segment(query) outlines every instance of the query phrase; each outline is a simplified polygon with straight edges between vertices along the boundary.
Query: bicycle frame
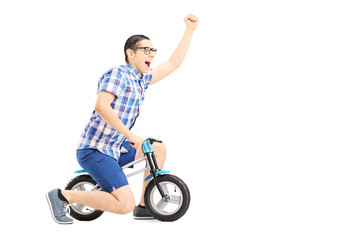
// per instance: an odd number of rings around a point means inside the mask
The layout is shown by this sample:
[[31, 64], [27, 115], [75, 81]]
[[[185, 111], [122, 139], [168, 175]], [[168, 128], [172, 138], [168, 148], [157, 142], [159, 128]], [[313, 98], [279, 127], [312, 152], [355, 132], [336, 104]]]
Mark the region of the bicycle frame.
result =
[[[123, 170], [128, 168], [145, 160], [146, 160], [146, 165], [145, 167], [141, 169], [128, 174], [125, 176], [128, 178], [130, 177], [146, 171], [146, 170], [150, 169], [150, 175], [145, 178], [144, 181], [146, 181], [152, 178], [154, 178], [155, 183], [163, 199], [163, 200], [167, 200], [169, 197], [163, 191], [157, 179], [157, 175], [162, 174], [166, 174], [170, 172], [168, 171], [159, 169], [155, 156], [154, 151], [150, 145], [154, 142], [162, 142], [155, 139], [149, 138], [148, 139], [144, 141], [142, 145], [142, 149], [144, 153], [144, 156], [131, 162], [127, 164], [122, 167]], [[87, 172], [84, 170], [77, 170], [79, 171], [75, 171], [75, 173], [80, 173]], [[92, 189], [94, 190], [98, 189], [99, 185], [98, 184]]]

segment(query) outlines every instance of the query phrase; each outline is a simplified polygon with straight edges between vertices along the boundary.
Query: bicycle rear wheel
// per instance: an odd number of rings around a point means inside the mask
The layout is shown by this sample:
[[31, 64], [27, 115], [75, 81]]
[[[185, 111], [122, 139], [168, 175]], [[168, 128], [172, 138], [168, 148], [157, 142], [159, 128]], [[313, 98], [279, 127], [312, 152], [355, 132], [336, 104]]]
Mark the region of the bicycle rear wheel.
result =
[[[96, 219], [102, 215], [103, 211], [98, 210], [79, 204], [74, 203], [70, 203], [69, 205], [70, 209], [70, 215], [74, 218], [81, 221], [91, 221]], [[82, 191], [94, 191], [101, 190], [100, 187], [99, 187], [95, 189], [94, 188], [97, 184], [91, 177], [90, 175], [84, 174], [86, 175], [81, 175], [76, 177], [69, 182], [65, 188], [65, 190]]]

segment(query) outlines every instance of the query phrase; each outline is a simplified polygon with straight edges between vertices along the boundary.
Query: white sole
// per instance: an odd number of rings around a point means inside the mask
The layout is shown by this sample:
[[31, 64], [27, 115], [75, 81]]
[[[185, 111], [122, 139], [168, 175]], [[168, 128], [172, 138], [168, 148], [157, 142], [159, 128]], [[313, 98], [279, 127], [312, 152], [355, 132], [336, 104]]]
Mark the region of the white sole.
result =
[[72, 224], [73, 222], [74, 221], [70, 222], [59, 222], [55, 217], [53, 211], [52, 205], [50, 200], [48, 194], [46, 194], [46, 198], [49, 206], [50, 208], [50, 210], [52, 217], [56, 223], [57, 222], [59, 224]]
[[153, 217], [133, 217], [133, 219], [138, 220], [147, 220], [156, 219]]

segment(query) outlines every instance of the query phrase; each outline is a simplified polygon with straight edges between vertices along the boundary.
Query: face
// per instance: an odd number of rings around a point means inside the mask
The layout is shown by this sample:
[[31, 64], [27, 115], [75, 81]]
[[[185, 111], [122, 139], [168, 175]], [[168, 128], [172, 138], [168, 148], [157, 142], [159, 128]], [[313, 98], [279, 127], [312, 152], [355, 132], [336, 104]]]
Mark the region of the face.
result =
[[[127, 52], [130, 65], [134, 67], [139, 73], [145, 73], [145, 74], [149, 73], [151, 63], [153, 60], [155, 55], [153, 51], [152, 52], [151, 50], [149, 55], [145, 54], [145, 53], [144, 49], [140, 49], [134, 50], [128, 49]], [[137, 47], [148, 47], [153, 48], [153, 46], [150, 40], [144, 39], [137, 44]]]

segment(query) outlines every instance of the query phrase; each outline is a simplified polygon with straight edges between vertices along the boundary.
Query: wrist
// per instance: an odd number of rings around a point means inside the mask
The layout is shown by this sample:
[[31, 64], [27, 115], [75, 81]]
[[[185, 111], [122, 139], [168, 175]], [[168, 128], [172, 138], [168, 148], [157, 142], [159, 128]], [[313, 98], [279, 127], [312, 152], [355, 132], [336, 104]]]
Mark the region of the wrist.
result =
[[194, 28], [187, 26], [185, 32], [189, 34], [193, 34], [195, 30]]
[[128, 140], [132, 139], [133, 135], [131, 131], [129, 130], [127, 130], [124, 134], [124, 135]]

